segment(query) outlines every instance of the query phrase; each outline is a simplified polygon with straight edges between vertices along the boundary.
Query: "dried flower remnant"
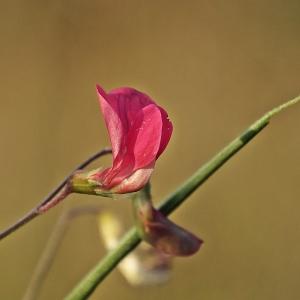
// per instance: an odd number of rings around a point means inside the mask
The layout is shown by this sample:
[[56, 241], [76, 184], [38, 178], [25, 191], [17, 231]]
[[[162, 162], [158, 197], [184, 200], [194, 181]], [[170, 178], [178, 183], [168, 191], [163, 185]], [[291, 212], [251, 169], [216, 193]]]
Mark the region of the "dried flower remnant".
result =
[[133, 197], [133, 206], [137, 227], [141, 238], [162, 253], [173, 256], [189, 256], [195, 254], [200, 248], [203, 242], [202, 240], [190, 232], [174, 223], [158, 210], [153, 207], [151, 197], [150, 184], [148, 184]]

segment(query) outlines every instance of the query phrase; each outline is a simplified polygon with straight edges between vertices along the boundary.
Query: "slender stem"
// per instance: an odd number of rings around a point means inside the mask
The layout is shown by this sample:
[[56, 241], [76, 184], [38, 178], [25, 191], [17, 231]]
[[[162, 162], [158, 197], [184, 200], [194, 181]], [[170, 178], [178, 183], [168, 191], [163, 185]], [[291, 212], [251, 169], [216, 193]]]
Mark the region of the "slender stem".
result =
[[96, 153], [83, 162], [68, 175], [50, 194], [46, 196], [44, 200], [43, 199], [39, 205], [38, 205], [15, 223], [6, 229], [1, 232], [0, 233], [0, 240], [1, 240], [15, 231], [36, 217], [41, 214], [40, 208], [45, 207], [45, 206], [52, 201], [56, 196], [59, 201], [60, 196], [62, 195], [58, 194], [63, 191], [63, 189], [66, 185], [69, 179], [74, 173], [75, 172], [84, 168], [97, 159], [104, 155], [111, 153], [111, 149], [109, 148], [105, 148], [100, 151]]
[[[229, 159], [243, 147], [261, 131], [269, 122], [271, 117], [277, 114], [283, 109], [295, 104], [300, 101], [300, 96], [297, 97], [274, 109], [264, 115], [260, 119], [250, 126], [247, 130], [234, 140], [218, 153], [207, 163], [197, 171], [172, 194], [159, 204], [159, 208], [164, 214], [168, 215], [174, 210], [194, 191], [200, 186]], [[141, 240], [135, 227], [130, 230], [127, 233], [120, 242], [117, 248], [109, 252], [107, 256], [96, 265], [82, 280], [71, 292], [64, 300], [80, 300], [87, 299], [93, 292], [96, 288], [105, 278], [118, 264], [121, 260], [137, 246]]]
[[38, 299], [38, 296], [43, 283], [45, 280], [56, 255], [58, 249], [63, 239], [65, 233], [70, 222], [75, 218], [84, 214], [98, 214], [100, 210], [99, 206], [91, 205], [86, 205], [72, 208], [62, 213], [60, 217], [55, 225], [42, 255], [35, 270], [34, 271], [27, 289], [25, 294], [22, 300], [33, 300]]
[[137, 247], [141, 240], [137, 231], [136, 228], [131, 228], [124, 236], [120, 241], [118, 246], [107, 254], [104, 259], [99, 262], [82, 280], [75, 288], [64, 300], [87, 299], [91, 295], [96, 288], [98, 284], [102, 282], [106, 277], [119, 263], [123, 258]]

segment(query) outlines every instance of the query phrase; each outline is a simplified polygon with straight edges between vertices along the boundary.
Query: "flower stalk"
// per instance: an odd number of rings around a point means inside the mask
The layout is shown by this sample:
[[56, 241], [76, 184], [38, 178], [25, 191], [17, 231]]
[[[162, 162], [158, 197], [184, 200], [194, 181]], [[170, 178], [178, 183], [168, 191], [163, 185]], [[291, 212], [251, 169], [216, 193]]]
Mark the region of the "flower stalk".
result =
[[83, 169], [97, 159], [107, 154], [111, 153], [111, 148], [105, 148], [90, 157], [82, 163], [73, 171], [43, 200], [37, 206], [24, 216], [12, 225], [7, 228], [0, 233], [0, 241], [6, 237], [38, 216], [42, 214], [49, 209], [55, 205], [56, 205], [68, 195], [71, 191], [69, 182], [75, 172]]

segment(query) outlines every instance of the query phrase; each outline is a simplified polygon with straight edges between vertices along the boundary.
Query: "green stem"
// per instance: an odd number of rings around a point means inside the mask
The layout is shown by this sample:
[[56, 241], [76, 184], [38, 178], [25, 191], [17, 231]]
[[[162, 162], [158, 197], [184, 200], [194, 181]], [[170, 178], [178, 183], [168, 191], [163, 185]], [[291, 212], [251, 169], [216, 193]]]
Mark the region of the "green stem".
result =
[[64, 300], [86, 299], [90, 296], [100, 282], [102, 282], [106, 277], [118, 264], [125, 256], [135, 249], [140, 242], [141, 241], [138, 234], [136, 228], [132, 228], [132, 229], [128, 231], [120, 241], [118, 247], [115, 249], [110, 251], [103, 260], [100, 261], [83, 279], [81, 283], [77, 285], [73, 291]]
[[[253, 124], [243, 133], [229, 144], [202, 167], [197, 171], [172, 194], [159, 204], [160, 211], [167, 215], [176, 209], [180, 204], [184, 202], [187, 197], [200, 186], [215, 172], [228, 160], [242, 148], [262, 130], [269, 122], [271, 117], [272, 117], [284, 109], [300, 101], [300, 96], [299, 96], [279, 106], [268, 112]], [[122, 259], [138, 245], [141, 240], [140, 239], [136, 228], [132, 228], [123, 238], [120, 242], [118, 247], [112, 251], [91, 270], [64, 300], [78, 300], [87, 299], [93, 292], [96, 288], [105, 278], [118, 264]]]

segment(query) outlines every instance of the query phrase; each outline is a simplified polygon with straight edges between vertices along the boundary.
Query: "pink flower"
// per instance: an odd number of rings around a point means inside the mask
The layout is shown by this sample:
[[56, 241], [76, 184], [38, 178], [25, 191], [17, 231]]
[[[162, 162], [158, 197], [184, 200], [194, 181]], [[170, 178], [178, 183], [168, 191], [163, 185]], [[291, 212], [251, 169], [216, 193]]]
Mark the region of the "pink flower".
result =
[[92, 175], [91, 179], [96, 181], [100, 185], [101, 189], [111, 191], [115, 193], [127, 193], [140, 190], [149, 180], [153, 170], [156, 161], [166, 147], [170, 139], [173, 127], [165, 110], [157, 105], [149, 96], [134, 89], [126, 87], [115, 89], [107, 93], [97, 84], [97, 90], [100, 105], [108, 131], [112, 147], [113, 162], [111, 167]]

